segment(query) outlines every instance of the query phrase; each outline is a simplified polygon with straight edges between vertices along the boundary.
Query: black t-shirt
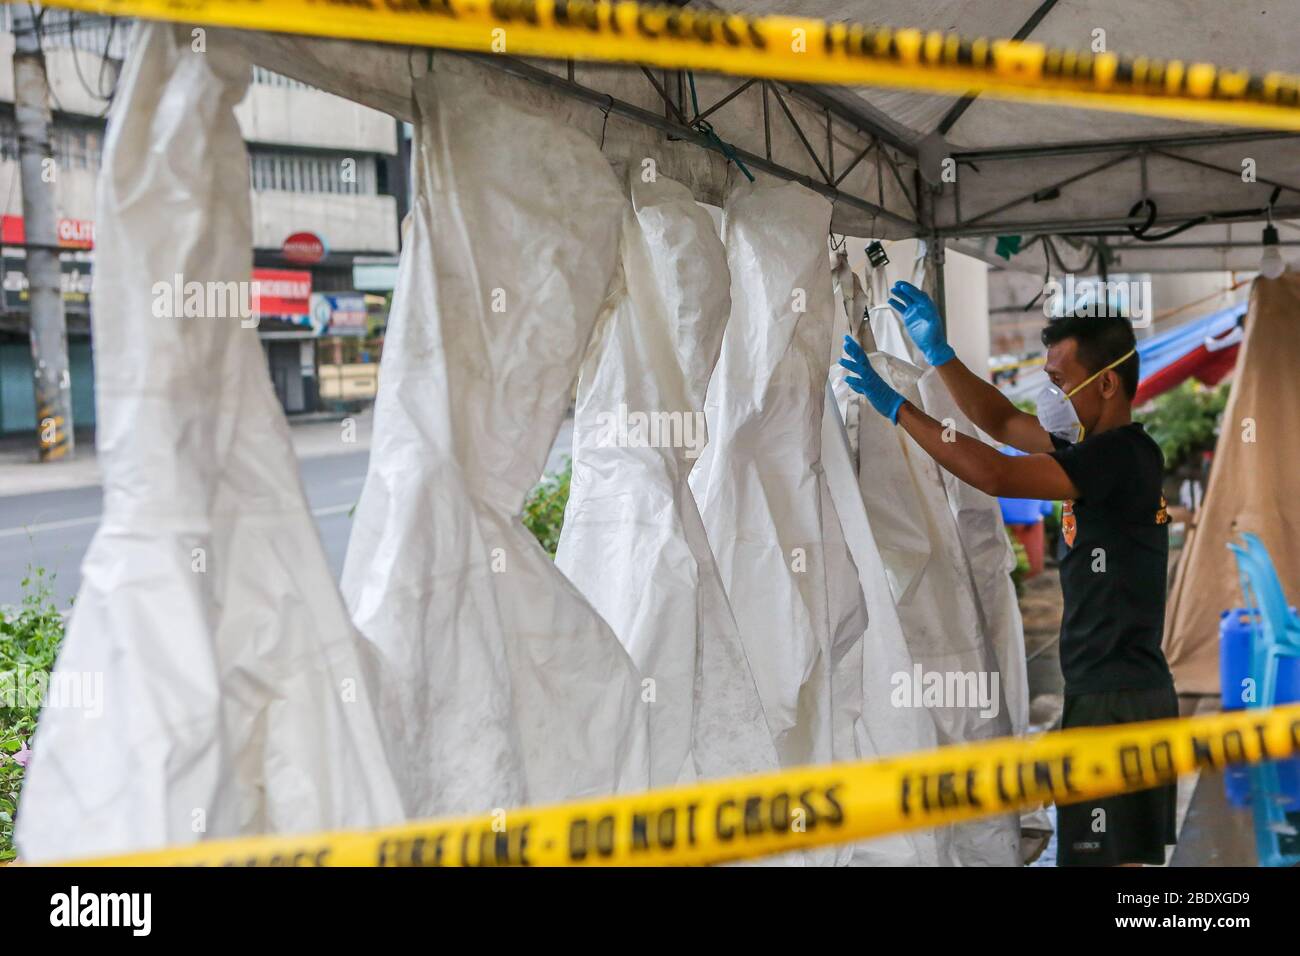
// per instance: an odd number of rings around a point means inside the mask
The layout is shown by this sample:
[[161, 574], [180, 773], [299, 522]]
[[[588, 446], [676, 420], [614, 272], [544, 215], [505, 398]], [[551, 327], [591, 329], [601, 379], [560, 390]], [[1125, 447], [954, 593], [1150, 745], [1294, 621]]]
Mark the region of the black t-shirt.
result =
[[1161, 646], [1165, 608], [1168, 552], [1168, 517], [1162, 492], [1163, 455], [1138, 422], [1097, 434], [1071, 445], [1053, 436], [1053, 454], [1080, 493], [1076, 501], [1063, 503], [1062, 528], [1064, 555], [1059, 565], [1064, 607], [1060, 644], [1061, 663], [1067, 694], [1165, 687], [1173, 682]]

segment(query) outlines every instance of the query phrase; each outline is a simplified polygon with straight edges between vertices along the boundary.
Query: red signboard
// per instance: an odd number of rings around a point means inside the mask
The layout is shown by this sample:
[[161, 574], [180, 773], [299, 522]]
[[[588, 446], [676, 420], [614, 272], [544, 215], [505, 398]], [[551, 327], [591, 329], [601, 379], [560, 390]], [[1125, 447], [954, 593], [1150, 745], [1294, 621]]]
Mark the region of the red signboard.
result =
[[312, 279], [311, 273], [306, 271], [254, 268], [252, 274], [254, 285], [254, 309], [258, 315], [273, 316], [306, 316], [310, 314], [310, 302]]
[[282, 248], [282, 254], [285, 259], [292, 262], [304, 264], [312, 264], [319, 263], [324, 257], [326, 253], [326, 247], [324, 241], [314, 233], [308, 232], [299, 232], [291, 235], [285, 239]]
[[[61, 247], [87, 249], [94, 247], [94, 226], [92, 221], [66, 218], [60, 218], [56, 224], [57, 242]], [[4, 215], [0, 220], [0, 243], [18, 245], [25, 243], [25, 231], [23, 217]]]

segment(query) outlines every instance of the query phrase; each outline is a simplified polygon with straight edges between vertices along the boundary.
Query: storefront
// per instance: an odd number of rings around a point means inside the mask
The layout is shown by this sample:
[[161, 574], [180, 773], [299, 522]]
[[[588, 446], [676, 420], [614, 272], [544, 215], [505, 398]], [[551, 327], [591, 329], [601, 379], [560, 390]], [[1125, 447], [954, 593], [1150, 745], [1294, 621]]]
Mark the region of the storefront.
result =
[[312, 273], [307, 270], [292, 270], [254, 267], [252, 274], [254, 285], [254, 309], [259, 318], [258, 331], [267, 360], [272, 382], [281, 404], [288, 415], [316, 411], [319, 399], [316, 378], [315, 330], [311, 326]]
[[[29, 324], [28, 279], [26, 269], [25, 235], [22, 216], [0, 216], [0, 396], [0, 434], [34, 433], [36, 420]], [[77, 428], [93, 427], [95, 419], [94, 371], [89, 322], [93, 256], [93, 224], [88, 221], [64, 218], [56, 223], [59, 244], [66, 250], [60, 254], [63, 297], [67, 327], [73, 420]]]
[[[385, 298], [355, 289], [353, 255], [329, 253], [321, 241], [309, 233], [294, 233], [279, 250], [257, 250], [252, 275], [252, 304], [259, 318], [258, 331], [275, 391], [287, 415], [316, 412], [322, 408], [321, 361], [333, 376], [324, 386], [328, 406], [372, 399], [378, 374], [367, 338], [371, 326], [382, 327]], [[22, 217], [2, 216], [0, 226], [0, 434], [30, 432], [36, 427], [29, 334], [25, 240]], [[94, 229], [91, 221], [62, 219], [57, 224], [61, 253], [74, 420], [79, 429], [95, 424], [94, 369], [90, 322]]]
[[259, 328], [276, 392], [288, 414], [345, 406], [373, 398], [378, 379], [367, 338], [373, 325], [381, 326], [387, 297], [368, 294], [355, 282], [357, 256], [332, 252], [322, 238], [308, 231], [290, 234], [278, 249], [256, 249], [253, 277], [260, 287], [259, 309], [262, 317]]

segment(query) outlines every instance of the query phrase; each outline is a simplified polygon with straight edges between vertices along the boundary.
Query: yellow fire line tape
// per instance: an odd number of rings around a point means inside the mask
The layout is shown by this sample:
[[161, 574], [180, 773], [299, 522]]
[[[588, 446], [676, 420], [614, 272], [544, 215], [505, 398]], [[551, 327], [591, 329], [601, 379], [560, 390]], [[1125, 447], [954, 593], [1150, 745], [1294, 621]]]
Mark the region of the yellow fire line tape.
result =
[[634, 63], [810, 83], [885, 86], [950, 94], [981, 92], [1003, 98], [1040, 101], [1195, 121], [1300, 130], [1300, 77], [1274, 72], [1261, 76], [1207, 64], [1055, 49], [1034, 42], [981, 38], [969, 40], [950, 34], [777, 16], [751, 17], [723, 12], [580, 0], [83, 0], [51, 0], [47, 5], [101, 14], [513, 55]]
[[522, 808], [463, 819], [422, 821], [374, 830], [225, 840], [114, 857], [75, 861], [75, 865], [333, 866], [594, 865], [677, 865], [714, 863], [852, 841], [1016, 811], [1046, 802], [1077, 803], [1148, 787], [1203, 768], [1284, 758], [1300, 752], [1300, 704], [1282, 708], [1051, 733], [1029, 740], [1003, 739], [868, 762], [807, 768], [546, 807]]
[[990, 372], [1001, 372], [1042, 365], [1045, 364], [1045, 357], [1039, 356], [1034, 358], [1026, 359], [991, 367]]

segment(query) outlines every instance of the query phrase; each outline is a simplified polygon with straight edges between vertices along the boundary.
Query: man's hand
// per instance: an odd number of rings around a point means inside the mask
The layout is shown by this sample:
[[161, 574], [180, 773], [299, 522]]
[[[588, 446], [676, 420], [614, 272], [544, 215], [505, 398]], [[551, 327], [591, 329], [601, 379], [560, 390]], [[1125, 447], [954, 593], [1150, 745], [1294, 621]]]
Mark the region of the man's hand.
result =
[[838, 363], [852, 374], [844, 380], [855, 391], [865, 396], [876, 411], [904, 429], [940, 465], [970, 485], [992, 496], [1040, 498], [1054, 500], [1079, 497], [1060, 463], [1048, 454], [1033, 454], [1021, 457], [1006, 456], [975, 438], [951, 430], [908, 402], [873, 369], [863, 349], [852, 337], [846, 335], [844, 345], [846, 356]]
[[955, 352], [946, 341], [942, 321], [934, 303], [926, 293], [906, 281], [897, 281], [891, 289], [889, 305], [900, 314], [909, 335], [932, 367], [941, 366], [955, 357]]
[[851, 336], [845, 335], [844, 348], [847, 357], [841, 358], [839, 364], [853, 374], [845, 379], [846, 384], [855, 391], [865, 396], [876, 411], [888, 418], [892, 423], [897, 424], [899, 410], [904, 402], [903, 397], [888, 385], [873, 369], [866, 354], [859, 344]]
[[997, 440], [1029, 453], [1048, 453], [1054, 449], [1051, 438], [1034, 415], [1021, 411], [992, 384], [965, 367], [946, 340], [941, 320], [934, 302], [921, 290], [907, 282], [899, 281], [891, 289], [890, 306], [899, 312], [910, 337], [934, 368], [961, 410], [977, 427]]

